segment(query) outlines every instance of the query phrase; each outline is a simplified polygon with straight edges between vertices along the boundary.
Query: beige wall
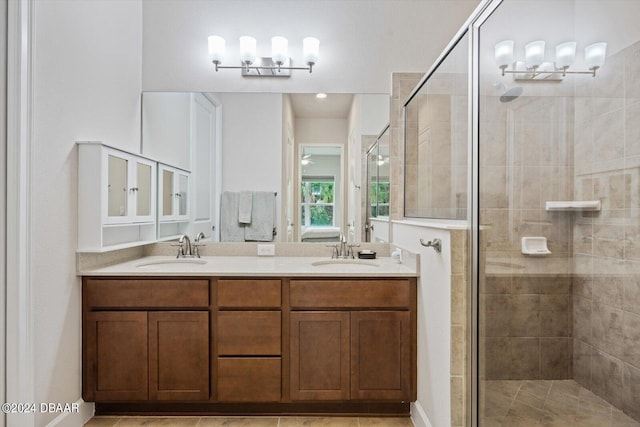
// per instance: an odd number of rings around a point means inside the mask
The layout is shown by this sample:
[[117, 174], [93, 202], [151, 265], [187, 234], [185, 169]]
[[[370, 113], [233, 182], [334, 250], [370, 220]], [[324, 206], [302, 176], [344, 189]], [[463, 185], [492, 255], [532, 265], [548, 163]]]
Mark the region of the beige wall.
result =
[[576, 87], [575, 141], [574, 152], [576, 166], [574, 189], [576, 198], [586, 200], [602, 200], [601, 212], [576, 214], [573, 229], [573, 245], [575, 257], [574, 305], [574, 365], [575, 379], [583, 385], [640, 421], [640, 130], [640, 41], [608, 58], [598, 78]]
[[[423, 73], [392, 73], [392, 88], [390, 112], [390, 160], [390, 220], [399, 220], [404, 218], [404, 130], [403, 107], [409, 96], [423, 76]], [[417, 123], [408, 121], [407, 128], [416, 128]]]

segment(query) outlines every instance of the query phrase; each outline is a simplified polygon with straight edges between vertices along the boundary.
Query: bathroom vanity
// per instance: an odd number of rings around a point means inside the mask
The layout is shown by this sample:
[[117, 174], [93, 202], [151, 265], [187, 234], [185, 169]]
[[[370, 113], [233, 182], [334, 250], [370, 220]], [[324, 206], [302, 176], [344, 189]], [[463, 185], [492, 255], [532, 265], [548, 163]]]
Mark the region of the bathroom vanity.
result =
[[175, 413], [262, 413], [266, 414], [329, 413], [408, 414], [410, 402], [416, 399], [416, 271], [387, 259], [366, 263], [328, 263], [324, 260], [303, 258], [205, 257], [204, 263], [173, 262], [167, 257], [151, 257], [83, 272], [83, 399], [96, 402], [96, 414]]

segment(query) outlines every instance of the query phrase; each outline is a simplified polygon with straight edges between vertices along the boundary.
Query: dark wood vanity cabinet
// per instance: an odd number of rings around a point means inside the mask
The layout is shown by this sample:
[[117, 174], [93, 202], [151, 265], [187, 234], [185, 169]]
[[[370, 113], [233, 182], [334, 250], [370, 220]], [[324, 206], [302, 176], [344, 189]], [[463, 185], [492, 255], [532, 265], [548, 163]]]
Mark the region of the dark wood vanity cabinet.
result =
[[350, 367], [349, 350], [350, 346], [349, 325], [349, 312], [311, 311], [291, 312], [291, 336], [290, 391], [292, 400], [350, 400]]
[[291, 326], [291, 400], [371, 400], [408, 401], [415, 400], [412, 380], [415, 376], [415, 324], [412, 320], [415, 288], [409, 280], [290, 280]]
[[87, 314], [83, 327], [84, 339], [84, 386], [83, 397], [85, 401], [113, 401], [144, 400], [148, 399], [148, 324], [146, 312], [92, 312]]
[[[138, 278], [84, 277], [83, 282], [83, 398], [97, 403], [98, 413], [163, 412], [163, 402], [179, 402], [185, 412], [219, 412], [304, 413], [340, 411], [347, 412], [407, 414], [409, 402], [416, 399], [416, 278], [181, 278]], [[176, 406], [168, 406], [166, 411], [177, 411]]]
[[252, 280], [242, 279], [218, 279], [216, 288], [218, 297], [217, 312], [217, 397], [219, 402], [280, 402], [282, 398], [282, 329], [281, 325], [282, 313], [282, 291], [281, 280], [263, 279]]
[[83, 398], [87, 401], [185, 401], [209, 399], [209, 280], [143, 280], [85, 279], [83, 285], [83, 357], [84, 361], [83, 378]]

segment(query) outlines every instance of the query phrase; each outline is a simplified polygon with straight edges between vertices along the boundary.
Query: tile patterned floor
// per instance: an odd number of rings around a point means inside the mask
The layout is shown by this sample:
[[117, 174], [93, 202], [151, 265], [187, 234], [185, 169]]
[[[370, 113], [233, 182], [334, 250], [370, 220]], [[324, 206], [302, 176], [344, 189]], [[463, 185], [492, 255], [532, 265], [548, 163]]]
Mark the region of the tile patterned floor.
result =
[[572, 380], [534, 381], [484, 381], [481, 385], [481, 405], [480, 409], [481, 427], [533, 427], [537, 426], [552, 427], [640, 427], [640, 422], [634, 420]]
[[84, 427], [210, 427], [413, 427], [412, 421], [408, 418], [357, 417], [188, 417], [129, 417], [95, 416]]

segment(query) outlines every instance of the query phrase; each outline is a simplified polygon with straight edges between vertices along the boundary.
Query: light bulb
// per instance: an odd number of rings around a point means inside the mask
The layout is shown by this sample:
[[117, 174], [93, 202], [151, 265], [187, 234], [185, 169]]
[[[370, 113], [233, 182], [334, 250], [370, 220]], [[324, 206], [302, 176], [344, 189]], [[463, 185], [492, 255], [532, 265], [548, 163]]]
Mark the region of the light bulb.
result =
[[284, 64], [288, 58], [288, 40], [284, 37], [278, 36], [274, 36], [276, 37], [272, 37], [272, 59], [274, 63], [279, 64]]
[[576, 49], [576, 42], [566, 42], [557, 45], [555, 51], [556, 53], [555, 64], [557, 68], [564, 69], [570, 67], [573, 63], [575, 59]]
[[209, 55], [212, 62], [216, 63], [220, 63], [223, 61], [225, 53], [225, 41], [222, 37], [213, 35], [208, 37], [208, 45]]
[[252, 37], [248, 36], [241, 36], [240, 39], [240, 58], [243, 64], [249, 64], [253, 63], [256, 57], [256, 39]]
[[545, 46], [545, 41], [534, 41], [529, 43], [525, 47], [525, 64], [527, 68], [536, 68], [540, 66], [544, 60]]
[[599, 43], [595, 43], [585, 47], [585, 59], [587, 67], [591, 70], [599, 68], [605, 63], [606, 50], [607, 42], [601, 42]]
[[504, 69], [513, 63], [513, 58], [514, 40], [505, 40], [496, 44], [494, 49], [495, 61], [499, 68]]
[[317, 63], [319, 59], [319, 39], [312, 37], [307, 37], [303, 39], [303, 57], [304, 63], [308, 65], [312, 65]]

